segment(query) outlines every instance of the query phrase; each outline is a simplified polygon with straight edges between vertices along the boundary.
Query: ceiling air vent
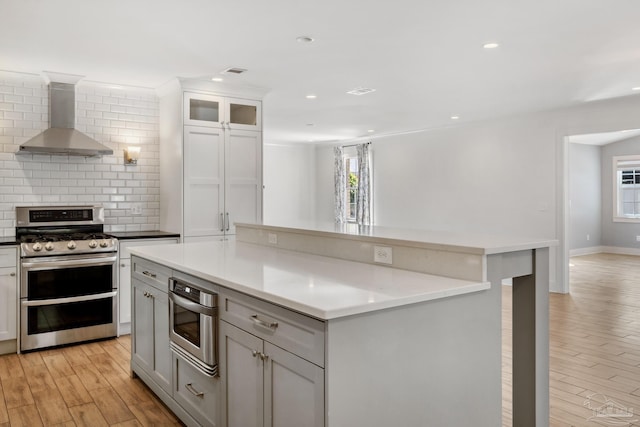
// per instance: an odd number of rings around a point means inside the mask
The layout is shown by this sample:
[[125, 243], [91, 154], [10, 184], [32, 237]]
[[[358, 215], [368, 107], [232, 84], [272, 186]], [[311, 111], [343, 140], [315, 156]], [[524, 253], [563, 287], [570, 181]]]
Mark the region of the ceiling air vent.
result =
[[243, 73], [247, 71], [248, 70], [236, 67], [232, 67], [227, 69], [222, 72], [224, 74], [231, 74], [238, 75]]
[[357, 88], [351, 90], [346, 93], [349, 94], [356, 95], [358, 96], [373, 92], [376, 90], [374, 89], [361, 87], [357, 87]]

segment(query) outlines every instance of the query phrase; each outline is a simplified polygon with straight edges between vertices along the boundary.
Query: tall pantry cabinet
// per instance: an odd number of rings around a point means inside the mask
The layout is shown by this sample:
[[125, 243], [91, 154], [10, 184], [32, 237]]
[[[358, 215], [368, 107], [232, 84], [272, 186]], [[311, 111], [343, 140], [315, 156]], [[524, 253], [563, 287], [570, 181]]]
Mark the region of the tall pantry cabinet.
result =
[[229, 90], [205, 81], [177, 80], [166, 85], [160, 91], [160, 171], [161, 197], [160, 227], [165, 230], [181, 233], [185, 242], [210, 239], [235, 233], [234, 222], [256, 223], [262, 221], [262, 128], [261, 99], [264, 93], [254, 90]]

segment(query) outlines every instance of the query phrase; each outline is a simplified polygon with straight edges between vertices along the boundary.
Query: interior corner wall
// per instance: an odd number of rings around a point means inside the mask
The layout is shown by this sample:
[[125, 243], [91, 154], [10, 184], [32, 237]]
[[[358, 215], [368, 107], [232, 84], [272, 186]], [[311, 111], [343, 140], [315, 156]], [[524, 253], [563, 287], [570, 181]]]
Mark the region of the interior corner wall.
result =
[[315, 146], [304, 144], [283, 144], [266, 142], [263, 147], [263, 182], [264, 186], [263, 199], [263, 218], [264, 222], [279, 223], [296, 220], [314, 221], [316, 217], [316, 200], [315, 196], [316, 176], [316, 165]]
[[602, 193], [602, 244], [608, 247], [631, 248], [640, 248], [640, 242], [636, 241], [636, 236], [640, 235], [640, 223], [613, 222], [613, 157], [618, 156], [640, 154], [640, 137], [636, 137], [602, 146], [602, 179], [601, 183]]
[[601, 147], [590, 145], [571, 143], [569, 147], [569, 191], [570, 207], [569, 250], [602, 246], [602, 184], [601, 161]]

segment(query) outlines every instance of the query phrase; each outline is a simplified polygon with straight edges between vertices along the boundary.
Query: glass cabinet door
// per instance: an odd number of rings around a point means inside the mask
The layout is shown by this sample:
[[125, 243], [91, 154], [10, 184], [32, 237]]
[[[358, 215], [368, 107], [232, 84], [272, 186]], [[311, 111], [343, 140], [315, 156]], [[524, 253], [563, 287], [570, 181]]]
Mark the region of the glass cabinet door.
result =
[[261, 102], [258, 101], [234, 98], [227, 98], [227, 121], [230, 129], [255, 130], [260, 130], [261, 124]]
[[214, 127], [221, 127], [226, 118], [225, 115], [225, 107], [224, 98], [215, 96], [185, 92], [184, 97], [184, 124], [188, 125]]

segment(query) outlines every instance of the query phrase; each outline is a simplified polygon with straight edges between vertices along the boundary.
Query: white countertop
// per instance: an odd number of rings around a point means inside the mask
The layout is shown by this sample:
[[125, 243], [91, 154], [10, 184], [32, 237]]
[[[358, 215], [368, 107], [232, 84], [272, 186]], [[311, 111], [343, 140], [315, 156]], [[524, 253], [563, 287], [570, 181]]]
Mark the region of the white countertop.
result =
[[296, 221], [283, 224], [272, 223], [260, 224], [240, 223], [235, 225], [244, 227], [278, 231], [296, 232], [328, 236], [334, 235], [344, 239], [370, 240], [391, 245], [396, 244], [424, 248], [464, 253], [486, 255], [557, 246], [558, 240], [525, 236], [500, 235], [480, 233], [419, 230], [374, 226], [360, 226], [351, 223], [339, 224], [324, 222], [316, 222]]
[[489, 289], [489, 283], [467, 281], [419, 273], [398, 269], [319, 256], [239, 242], [233, 240], [163, 245], [131, 248], [130, 253], [172, 268], [297, 311], [324, 320], [357, 314]]

